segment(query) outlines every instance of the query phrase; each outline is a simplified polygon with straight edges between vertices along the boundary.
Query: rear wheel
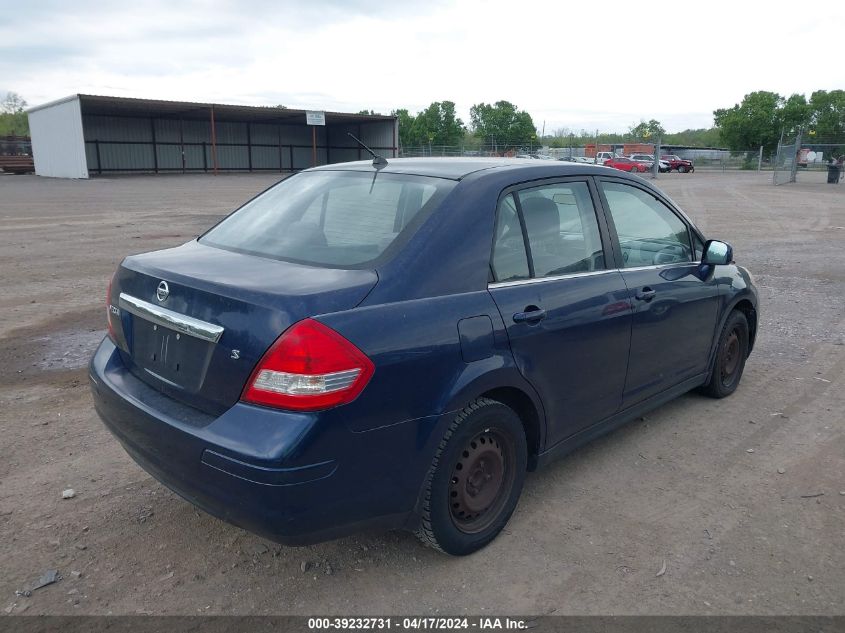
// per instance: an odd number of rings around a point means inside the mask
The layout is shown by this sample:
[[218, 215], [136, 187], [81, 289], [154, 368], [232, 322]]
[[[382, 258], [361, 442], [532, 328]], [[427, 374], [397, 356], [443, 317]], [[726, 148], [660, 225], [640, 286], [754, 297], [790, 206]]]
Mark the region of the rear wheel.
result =
[[502, 403], [484, 398], [479, 398], [463, 409], [455, 418], [441, 442], [430, 469], [423, 493], [422, 520], [416, 534], [426, 544], [451, 555], [466, 555], [478, 550], [493, 540], [506, 524], [514, 510], [520, 496], [527, 466], [527, 444], [522, 423], [514, 411]]
[[709, 381], [702, 389], [702, 393], [715, 398], [723, 398], [733, 393], [739, 385], [748, 353], [749, 333], [747, 318], [742, 312], [735, 310], [729, 315], [721, 334], [716, 352], [716, 356]]

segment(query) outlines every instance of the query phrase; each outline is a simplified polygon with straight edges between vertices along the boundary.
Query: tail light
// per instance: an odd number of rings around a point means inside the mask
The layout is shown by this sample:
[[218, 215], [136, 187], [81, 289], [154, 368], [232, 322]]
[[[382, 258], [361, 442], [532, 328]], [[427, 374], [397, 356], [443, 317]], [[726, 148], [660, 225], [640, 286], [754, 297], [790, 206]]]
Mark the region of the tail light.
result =
[[284, 332], [264, 355], [254, 370], [242, 395], [242, 400], [250, 403], [292, 410], [307, 411], [323, 410], [351, 402], [361, 393], [373, 374], [375, 365], [359, 349], [334, 330], [312, 319], [306, 319], [297, 323]]

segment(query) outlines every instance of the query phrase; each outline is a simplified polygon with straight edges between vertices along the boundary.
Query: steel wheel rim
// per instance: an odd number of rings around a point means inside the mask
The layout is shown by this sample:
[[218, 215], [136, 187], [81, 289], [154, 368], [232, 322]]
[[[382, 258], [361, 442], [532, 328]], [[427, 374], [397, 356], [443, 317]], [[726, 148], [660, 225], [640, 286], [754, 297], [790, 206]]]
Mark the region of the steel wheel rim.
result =
[[739, 334], [736, 328], [730, 332], [723, 346], [721, 364], [721, 377], [724, 385], [728, 385], [731, 383], [740, 363], [740, 341]]
[[448, 498], [451, 518], [453, 523], [460, 531], [470, 534], [482, 532], [495, 522], [511, 491], [515, 473], [513, 465], [514, 461], [515, 446], [508, 436], [495, 429], [486, 429], [478, 433], [467, 442], [459, 454], [451, 473]]

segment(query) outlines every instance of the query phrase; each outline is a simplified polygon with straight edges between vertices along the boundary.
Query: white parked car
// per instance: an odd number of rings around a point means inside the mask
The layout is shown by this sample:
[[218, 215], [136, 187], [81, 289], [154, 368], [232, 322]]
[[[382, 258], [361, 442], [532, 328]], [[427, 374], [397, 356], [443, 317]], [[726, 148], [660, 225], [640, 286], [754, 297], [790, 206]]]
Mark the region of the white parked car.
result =
[[[654, 163], [654, 156], [647, 154], [633, 154], [628, 157], [632, 160], [648, 164], [650, 170]], [[661, 159], [659, 162], [659, 172], [664, 173], [670, 171], [670, 166], [668, 162]]]

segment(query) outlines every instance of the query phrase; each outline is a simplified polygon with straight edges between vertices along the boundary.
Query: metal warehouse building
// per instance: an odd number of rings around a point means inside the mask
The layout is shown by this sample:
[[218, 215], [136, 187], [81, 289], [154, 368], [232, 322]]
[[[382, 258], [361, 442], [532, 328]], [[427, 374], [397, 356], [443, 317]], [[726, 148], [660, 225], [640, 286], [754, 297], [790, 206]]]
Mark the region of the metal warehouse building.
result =
[[307, 125], [306, 111], [280, 108], [182, 102], [83, 95], [79, 94], [32, 108], [28, 112], [36, 174], [50, 177], [85, 178], [95, 174], [124, 173], [170, 173], [236, 171], [296, 171], [320, 164], [357, 160], [369, 157], [346, 132], [354, 134], [377, 153], [394, 158], [398, 151], [398, 120], [391, 116], [350, 114], [325, 112], [324, 125]]

